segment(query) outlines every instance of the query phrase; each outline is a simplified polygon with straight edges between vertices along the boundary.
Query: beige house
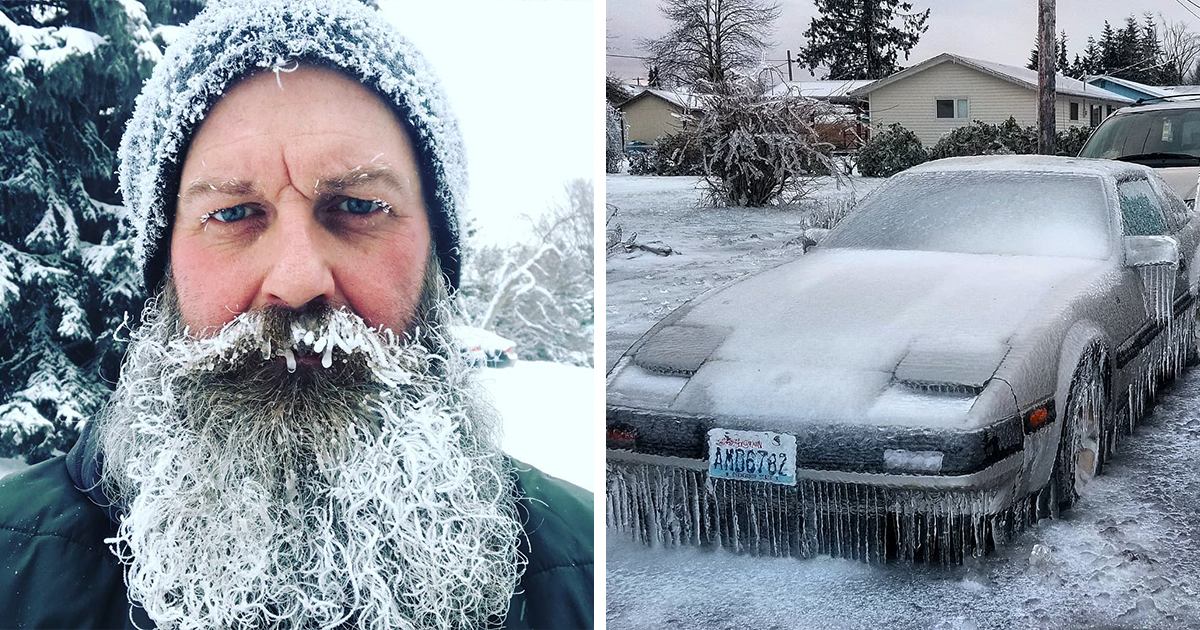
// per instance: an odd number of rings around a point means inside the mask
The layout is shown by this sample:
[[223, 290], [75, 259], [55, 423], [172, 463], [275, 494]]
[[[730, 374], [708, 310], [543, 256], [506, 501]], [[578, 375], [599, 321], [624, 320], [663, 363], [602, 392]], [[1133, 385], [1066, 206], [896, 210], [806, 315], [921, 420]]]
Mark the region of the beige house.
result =
[[[849, 95], [869, 100], [870, 127], [877, 129], [896, 123], [914, 132], [927, 147], [933, 145], [945, 134], [974, 120], [998, 125], [1012, 116], [1022, 126], [1036, 125], [1038, 76], [1033, 70], [944, 53], [854, 91]], [[1096, 126], [1112, 111], [1133, 102], [1128, 98], [1059, 74], [1056, 78], [1056, 123], [1059, 130], [1072, 126]]]
[[618, 106], [625, 116], [627, 128], [627, 142], [638, 142], [652, 144], [662, 136], [681, 131], [684, 127], [683, 114], [698, 107], [700, 98], [696, 95], [651, 88], [647, 88]]

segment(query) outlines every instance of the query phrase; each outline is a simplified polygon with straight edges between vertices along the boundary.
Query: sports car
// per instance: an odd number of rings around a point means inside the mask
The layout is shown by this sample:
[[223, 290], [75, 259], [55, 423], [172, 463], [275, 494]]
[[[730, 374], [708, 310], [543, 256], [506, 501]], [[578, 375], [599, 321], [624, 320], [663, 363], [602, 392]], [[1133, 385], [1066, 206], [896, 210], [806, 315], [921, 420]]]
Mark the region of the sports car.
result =
[[1111, 457], [1119, 439], [1143, 416], [1160, 382], [1174, 376], [1195, 353], [1199, 217], [1149, 167], [1113, 161], [1035, 156], [992, 156], [939, 160], [898, 173], [873, 191], [809, 253], [708, 293], [683, 306], [653, 327], [615, 363], [606, 380], [608, 526], [651, 543], [716, 545], [774, 555], [957, 561], [985, 552], [1028, 524], [1070, 506]]

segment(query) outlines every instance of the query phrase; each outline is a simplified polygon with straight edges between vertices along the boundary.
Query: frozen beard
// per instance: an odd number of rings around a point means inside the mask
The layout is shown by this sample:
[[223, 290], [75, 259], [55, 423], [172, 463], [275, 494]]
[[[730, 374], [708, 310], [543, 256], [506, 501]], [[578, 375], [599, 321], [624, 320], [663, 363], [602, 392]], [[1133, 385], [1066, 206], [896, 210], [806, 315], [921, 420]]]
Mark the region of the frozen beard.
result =
[[133, 334], [118, 388], [97, 426], [104, 455], [104, 489], [113, 500], [126, 508], [116, 537], [107, 541], [125, 566], [129, 596], [162, 628], [277, 627], [463, 628], [496, 624], [505, 614], [524, 563], [516, 548], [521, 531], [514, 505], [513, 477], [499, 450], [496, 417], [427, 316], [401, 339], [373, 330], [348, 311], [317, 308], [300, 313], [267, 310], [240, 315], [214, 336], [198, 339], [183, 329], [174, 290], [169, 286]]

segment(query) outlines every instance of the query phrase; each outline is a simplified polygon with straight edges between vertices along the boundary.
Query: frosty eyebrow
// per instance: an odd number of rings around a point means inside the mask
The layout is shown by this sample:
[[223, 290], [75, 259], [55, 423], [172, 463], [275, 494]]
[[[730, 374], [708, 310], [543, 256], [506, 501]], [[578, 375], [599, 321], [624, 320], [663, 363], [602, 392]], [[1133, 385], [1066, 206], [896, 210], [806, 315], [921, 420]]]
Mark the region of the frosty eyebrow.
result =
[[227, 180], [215, 183], [204, 179], [198, 179], [193, 181], [179, 197], [181, 202], [195, 196], [222, 195], [233, 196], [248, 196], [255, 195], [258, 191], [257, 187], [251, 182], [237, 179]]
[[337, 176], [317, 179], [314, 190], [315, 195], [334, 196], [343, 194], [355, 188], [369, 184], [381, 184], [399, 191], [408, 187], [393, 170], [383, 166], [379, 166], [366, 171], [359, 167]]
[[[314, 188], [314, 196], [337, 196], [359, 187], [376, 183], [397, 190], [403, 190], [408, 187], [395, 172], [384, 166], [378, 166], [366, 171], [360, 167], [336, 176], [318, 179]], [[240, 197], [259, 196], [259, 188], [252, 182], [239, 179], [232, 179], [215, 182], [201, 178], [193, 181], [179, 196], [181, 202], [197, 196], [219, 195]]]

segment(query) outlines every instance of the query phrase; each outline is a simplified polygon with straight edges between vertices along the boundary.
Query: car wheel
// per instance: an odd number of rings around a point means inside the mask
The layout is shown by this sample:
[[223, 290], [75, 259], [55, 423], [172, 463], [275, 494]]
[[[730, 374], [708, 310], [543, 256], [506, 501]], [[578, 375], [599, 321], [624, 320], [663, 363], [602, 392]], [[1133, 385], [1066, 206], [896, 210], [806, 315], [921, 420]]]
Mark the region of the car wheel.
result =
[[1106, 459], [1104, 445], [1111, 429], [1106, 422], [1107, 411], [1102, 373], [1100, 367], [1102, 360], [1097, 350], [1088, 353], [1087, 358], [1076, 368], [1064, 412], [1062, 434], [1051, 480], [1051, 507], [1067, 508], [1074, 504], [1086, 485], [1102, 470]]

